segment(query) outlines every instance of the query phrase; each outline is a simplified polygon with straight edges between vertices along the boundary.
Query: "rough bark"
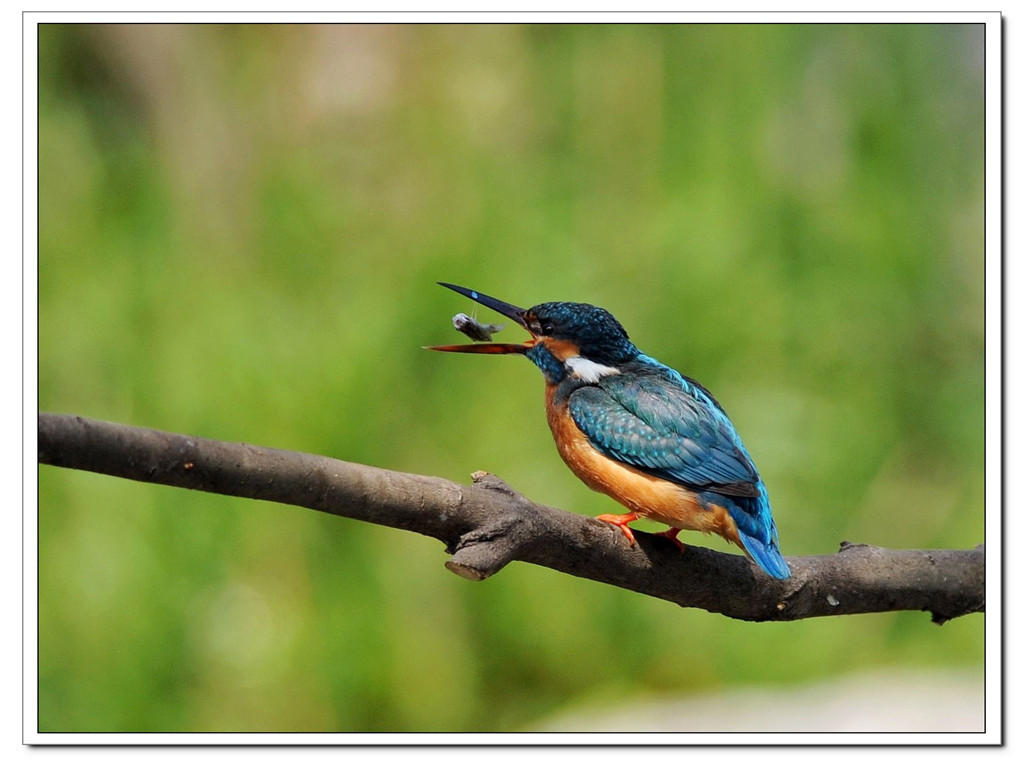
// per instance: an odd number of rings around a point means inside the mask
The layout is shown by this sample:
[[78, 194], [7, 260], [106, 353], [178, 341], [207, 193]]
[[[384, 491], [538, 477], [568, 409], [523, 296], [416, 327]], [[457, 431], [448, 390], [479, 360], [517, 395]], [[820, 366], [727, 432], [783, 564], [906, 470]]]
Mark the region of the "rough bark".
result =
[[745, 558], [687, 544], [684, 554], [668, 539], [637, 532], [637, 546], [631, 548], [618, 530], [594, 519], [534, 503], [489, 473], [474, 473], [472, 486], [465, 486], [444, 479], [407, 474], [313, 455], [200, 438], [58, 414], [39, 414], [38, 455], [41, 463], [207, 492], [279, 502], [418, 533], [440, 540], [452, 556], [445, 567], [472, 581], [486, 579], [514, 559], [743, 620], [763, 621], [903, 610], [929, 611], [937, 623], [985, 609], [985, 546], [969, 550], [894, 550], [844, 542], [837, 554], [788, 558], [793, 577], [781, 582], [763, 574]]

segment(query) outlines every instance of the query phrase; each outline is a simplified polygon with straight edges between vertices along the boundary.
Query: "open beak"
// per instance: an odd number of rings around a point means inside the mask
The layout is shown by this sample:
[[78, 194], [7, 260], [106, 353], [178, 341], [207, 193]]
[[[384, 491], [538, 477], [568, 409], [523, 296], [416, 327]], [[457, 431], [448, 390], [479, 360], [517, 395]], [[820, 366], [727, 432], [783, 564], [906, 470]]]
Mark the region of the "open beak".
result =
[[[440, 281], [439, 285], [448, 288], [469, 298], [497, 312], [514, 321], [525, 329], [529, 331], [525, 318], [525, 310], [521, 308], [473, 290], [446, 283]], [[534, 345], [536, 339], [532, 338], [523, 344], [499, 343], [481, 343], [458, 345], [429, 346], [424, 348], [437, 351], [489, 354], [521, 354]]]

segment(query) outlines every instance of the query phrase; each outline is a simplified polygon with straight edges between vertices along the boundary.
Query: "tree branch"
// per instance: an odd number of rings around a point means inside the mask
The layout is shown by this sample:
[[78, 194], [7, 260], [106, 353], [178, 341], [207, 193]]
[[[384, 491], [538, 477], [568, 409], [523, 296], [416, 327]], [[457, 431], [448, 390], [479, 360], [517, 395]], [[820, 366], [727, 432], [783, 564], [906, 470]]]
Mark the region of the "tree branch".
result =
[[788, 558], [793, 577], [782, 582], [764, 575], [743, 557], [688, 545], [683, 555], [669, 540], [637, 531], [637, 547], [630, 547], [618, 530], [592, 518], [533, 503], [491, 474], [476, 472], [470, 487], [442, 479], [395, 472], [314, 455], [230, 443], [92, 420], [72, 415], [40, 413], [38, 455], [41, 463], [190, 489], [279, 502], [419, 533], [440, 540], [452, 556], [445, 567], [472, 581], [488, 578], [514, 559], [743, 620], [763, 621], [902, 610], [928, 610], [937, 623], [985, 609], [985, 546], [969, 550], [892, 550], [844, 542], [838, 554]]

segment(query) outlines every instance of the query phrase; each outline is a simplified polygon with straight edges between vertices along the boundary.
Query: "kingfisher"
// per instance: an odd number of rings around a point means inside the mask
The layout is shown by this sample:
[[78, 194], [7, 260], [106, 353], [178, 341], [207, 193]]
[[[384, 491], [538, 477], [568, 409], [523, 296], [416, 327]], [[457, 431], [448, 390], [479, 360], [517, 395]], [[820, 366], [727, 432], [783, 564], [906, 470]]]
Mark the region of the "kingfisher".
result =
[[632, 547], [637, 542], [628, 524], [642, 517], [669, 526], [662, 534], [684, 549], [677, 537], [682, 529], [716, 534], [736, 545], [765, 572], [778, 580], [790, 577], [790, 571], [778, 548], [778, 536], [765, 485], [725, 410], [704, 386], [644, 353], [633, 344], [623, 326], [607, 310], [585, 303], [551, 301], [524, 309], [473, 290], [443, 282], [439, 284], [501, 314], [523, 327], [531, 337], [522, 343], [481, 343], [427, 347], [436, 351], [490, 354], [521, 354], [535, 364], [545, 377], [546, 415], [559, 455], [577, 477], [592, 489], [612, 497], [629, 511], [623, 515], [599, 515], [597, 519], [619, 528]]

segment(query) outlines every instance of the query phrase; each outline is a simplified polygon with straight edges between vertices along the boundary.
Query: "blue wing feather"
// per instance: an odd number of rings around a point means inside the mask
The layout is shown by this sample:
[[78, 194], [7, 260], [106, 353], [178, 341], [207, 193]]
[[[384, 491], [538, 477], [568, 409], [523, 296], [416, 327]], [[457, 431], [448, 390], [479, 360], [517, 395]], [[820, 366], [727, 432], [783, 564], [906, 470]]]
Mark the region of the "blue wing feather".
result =
[[607, 456], [655, 475], [697, 489], [708, 489], [731, 495], [755, 497], [760, 493], [758, 474], [729, 419], [705, 390], [667, 367], [647, 364], [638, 371], [630, 371], [628, 376], [608, 376], [593, 386], [577, 389], [570, 396], [568, 406], [573, 419], [595, 447]]
[[702, 503], [723, 505], [733, 518], [745, 549], [759, 566], [775, 578], [789, 578], [790, 571], [778, 548], [778, 539], [766, 489], [735, 428], [717, 401], [702, 386], [644, 354], [623, 368], [623, 376], [606, 376], [591, 386], [580, 387], [569, 394], [568, 407], [571, 416], [594, 447], [608, 457], [698, 491]]

